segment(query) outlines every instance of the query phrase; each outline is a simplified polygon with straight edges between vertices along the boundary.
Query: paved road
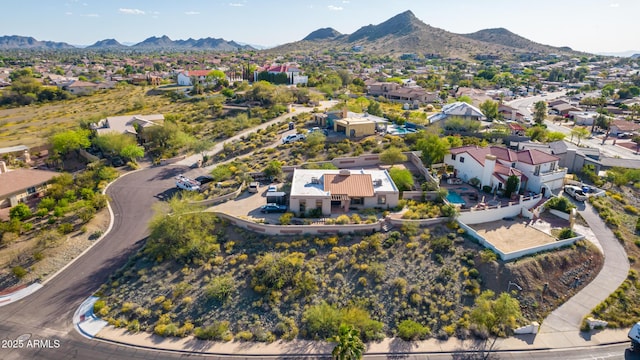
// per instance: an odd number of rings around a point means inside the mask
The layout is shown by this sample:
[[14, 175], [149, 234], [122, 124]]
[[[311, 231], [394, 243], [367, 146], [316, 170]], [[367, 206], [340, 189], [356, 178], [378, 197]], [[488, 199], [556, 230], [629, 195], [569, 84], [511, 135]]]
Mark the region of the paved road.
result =
[[590, 313], [593, 308], [607, 298], [609, 294], [613, 293], [626, 278], [630, 267], [626, 253], [623, 247], [590, 204], [582, 202], [579, 206], [579, 213], [585, 220], [601, 244], [605, 256], [603, 268], [593, 281], [578, 293], [554, 311], [544, 320], [540, 329], [540, 333], [555, 333], [560, 336], [567, 332], [573, 332], [580, 327], [583, 318]]
[[[315, 108], [300, 106], [293, 106], [294, 112], [284, 114], [271, 120], [237, 134], [223, 141], [216, 143], [210, 150], [206, 152], [207, 155], [212, 156], [222, 151], [225, 143], [235, 141], [261, 129], [265, 129], [269, 126], [273, 124], [286, 121], [292, 117], [306, 112], [310, 112]], [[196, 163], [197, 161], [202, 159], [202, 154], [194, 154], [176, 163], [177, 165], [190, 166]], [[336, 100], [332, 100], [330, 101], [321, 101], [319, 106], [317, 108], [321, 111], [328, 109], [336, 105], [339, 102]], [[275, 142], [271, 147], [276, 147], [279, 143]]]
[[[152, 215], [151, 206], [154, 202], [171, 195], [175, 187], [173, 176], [186, 170], [181, 167], [158, 167], [132, 173], [121, 178], [110, 186], [107, 193], [115, 200], [111, 202], [114, 214], [114, 226], [110, 233], [84, 255], [46, 284], [43, 288], [24, 299], [0, 308], [0, 338], [14, 338], [23, 334], [30, 334], [35, 339], [60, 339], [61, 347], [54, 352], [66, 353], [78, 350], [79, 343], [88, 342], [77, 337], [71, 323], [73, 314], [79, 305], [127, 261], [128, 257], [140, 247], [147, 234], [147, 225]], [[23, 350], [14, 350], [0, 349], [0, 359], [27, 359], [23, 355]], [[88, 349], [96, 348], [96, 342], [84, 346]], [[77, 358], [90, 359], [96, 358], [88, 355]]]

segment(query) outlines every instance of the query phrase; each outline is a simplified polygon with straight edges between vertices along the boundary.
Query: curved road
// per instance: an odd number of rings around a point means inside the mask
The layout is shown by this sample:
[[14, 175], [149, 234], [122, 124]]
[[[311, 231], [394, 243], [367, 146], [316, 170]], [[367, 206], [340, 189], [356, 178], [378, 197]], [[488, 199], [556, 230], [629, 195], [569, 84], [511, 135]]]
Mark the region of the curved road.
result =
[[[95, 356], [95, 351], [112, 353], [114, 347], [85, 339], [77, 334], [71, 323], [73, 314], [79, 305], [118, 269], [125, 264], [129, 256], [139, 248], [147, 234], [147, 225], [153, 214], [151, 210], [152, 204], [158, 200], [171, 195], [175, 188], [174, 177], [186, 169], [182, 167], [157, 167], [131, 173], [119, 179], [110, 186], [107, 193], [113, 200], [111, 204], [114, 214], [114, 222], [112, 231], [84, 255], [47, 283], [42, 289], [19, 301], [0, 308], [0, 337], [14, 339], [23, 334], [30, 334], [32, 340], [60, 340], [60, 347], [56, 349], [41, 349], [37, 352], [47, 359], [58, 358], [97, 359], [105, 356]], [[34, 358], [33, 349], [23, 349], [13, 350], [0, 348], [0, 359], [23, 359]]]

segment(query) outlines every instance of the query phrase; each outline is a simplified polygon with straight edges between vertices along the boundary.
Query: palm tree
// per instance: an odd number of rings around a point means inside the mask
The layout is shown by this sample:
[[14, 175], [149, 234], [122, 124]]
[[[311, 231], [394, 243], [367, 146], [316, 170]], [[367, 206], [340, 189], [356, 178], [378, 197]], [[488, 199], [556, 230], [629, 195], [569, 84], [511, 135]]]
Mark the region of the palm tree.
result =
[[359, 331], [352, 326], [344, 324], [341, 324], [339, 328], [338, 334], [330, 339], [331, 342], [337, 343], [332, 352], [333, 359], [338, 360], [357, 360], [362, 359], [363, 353], [365, 349], [365, 345], [359, 337]]

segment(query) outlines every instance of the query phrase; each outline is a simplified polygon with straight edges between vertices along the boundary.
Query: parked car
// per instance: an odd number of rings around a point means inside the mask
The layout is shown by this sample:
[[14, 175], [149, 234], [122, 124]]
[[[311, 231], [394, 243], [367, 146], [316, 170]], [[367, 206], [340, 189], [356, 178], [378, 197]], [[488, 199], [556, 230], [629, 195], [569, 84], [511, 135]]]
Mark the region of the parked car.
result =
[[275, 185], [269, 185], [267, 189], [267, 192], [277, 192], [278, 190], [277, 186]]
[[282, 140], [284, 144], [287, 144], [298, 141], [305, 140], [306, 138], [304, 134], [290, 134], [283, 138], [283, 140]]
[[314, 127], [308, 130], [309, 135], [310, 134], [315, 132], [319, 132], [324, 134], [325, 136], [328, 135], [328, 131], [326, 129], [322, 129], [319, 127]]
[[250, 193], [257, 193], [259, 190], [259, 185], [261, 185], [257, 182], [252, 182], [249, 184], [248, 191]]
[[581, 201], [582, 202], [586, 200], [587, 200], [587, 196], [583, 191], [581, 187], [570, 185], [565, 185], [564, 188], [564, 192], [573, 198], [577, 201]]
[[630, 330], [628, 334], [628, 337], [631, 341], [630, 351], [633, 352], [639, 352], [640, 350], [640, 322], [637, 322]]
[[201, 184], [205, 184], [214, 181], [214, 179], [212, 176], [208, 175], [203, 175], [195, 178], [195, 180], [201, 183]]
[[287, 206], [285, 205], [280, 205], [273, 203], [266, 203], [268, 204], [262, 206], [260, 211], [263, 213], [283, 213], [287, 211]]
[[200, 191], [200, 182], [197, 181], [189, 178], [183, 175], [180, 175], [176, 177], [176, 187], [179, 189], [189, 191]]

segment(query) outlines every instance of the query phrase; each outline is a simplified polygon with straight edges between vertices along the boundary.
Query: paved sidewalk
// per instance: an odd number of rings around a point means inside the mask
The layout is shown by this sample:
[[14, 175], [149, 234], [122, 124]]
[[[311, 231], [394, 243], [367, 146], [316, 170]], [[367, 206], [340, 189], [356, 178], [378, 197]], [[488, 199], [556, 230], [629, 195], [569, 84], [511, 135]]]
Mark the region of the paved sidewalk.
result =
[[[121, 343], [151, 349], [207, 354], [228, 355], [259, 355], [263, 357], [283, 357], [321, 356], [330, 354], [335, 345], [331, 343], [301, 340], [289, 341], [278, 341], [271, 343], [241, 342], [236, 341], [228, 342], [218, 342], [198, 340], [192, 337], [182, 338], [165, 338], [147, 333], [129, 334], [126, 329], [120, 329], [109, 326], [99, 332], [95, 338], [103, 341]], [[609, 329], [586, 334], [582, 334], [578, 331], [560, 333], [551, 333], [513, 337], [498, 340], [495, 347], [496, 351], [523, 351], [579, 348], [628, 342], [627, 335], [628, 329]], [[433, 339], [423, 341], [409, 342], [394, 338], [387, 338], [380, 342], [367, 344], [366, 354], [375, 354], [448, 353], [477, 349], [480, 342], [472, 340], [461, 340], [454, 338], [444, 341]]]
[[579, 292], [550, 314], [543, 322], [540, 329], [540, 334], [572, 332], [579, 328], [584, 317], [588, 315], [594, 307], [606, 299], [609, 295], [615, 291], [626, 278], [630, 267], [626, 253], [623, 247], [590, 204], [585, 203], [579, 213], [589, 225], [590, 229], [598, 240], [603, 250], [604, 256], [604, 264], [602, 269], [595, 279]]

